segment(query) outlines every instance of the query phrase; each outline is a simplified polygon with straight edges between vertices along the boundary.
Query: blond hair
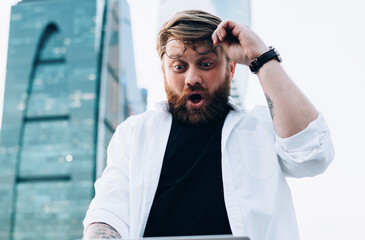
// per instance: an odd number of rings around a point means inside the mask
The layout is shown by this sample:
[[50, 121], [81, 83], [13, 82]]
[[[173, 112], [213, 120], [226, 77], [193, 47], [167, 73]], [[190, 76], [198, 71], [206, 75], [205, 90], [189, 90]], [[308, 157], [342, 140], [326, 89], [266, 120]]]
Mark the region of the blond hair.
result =
[[177, 38], [186, 40], [191, 41], [210, 39], [212, 34], [217, 27], [222, 21], [219, 17], [213, 15], [207, 12], [199, 10], [185, 10], [177, 13], [169, 20], [163, 25], [158, 35], [156, 48], [161, 59], [164, 53], [162, 48], [170, 37], [173, 36]]

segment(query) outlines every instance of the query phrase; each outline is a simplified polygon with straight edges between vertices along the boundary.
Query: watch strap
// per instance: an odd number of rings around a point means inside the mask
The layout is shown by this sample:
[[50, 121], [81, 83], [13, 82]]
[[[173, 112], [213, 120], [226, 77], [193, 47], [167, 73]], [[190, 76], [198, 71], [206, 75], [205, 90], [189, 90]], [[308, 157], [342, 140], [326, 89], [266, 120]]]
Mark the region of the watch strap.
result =
[[266, 63], [274, 59], [275, 59], [279, 62], [283, 61], [282, 60], [279, 53], [276, 50], [276, 49], [271, 46], [270, 45], [270, 50], [264, 53], [250, 62], [249, 67], [252, 73], [256, 74], [261, 67]]

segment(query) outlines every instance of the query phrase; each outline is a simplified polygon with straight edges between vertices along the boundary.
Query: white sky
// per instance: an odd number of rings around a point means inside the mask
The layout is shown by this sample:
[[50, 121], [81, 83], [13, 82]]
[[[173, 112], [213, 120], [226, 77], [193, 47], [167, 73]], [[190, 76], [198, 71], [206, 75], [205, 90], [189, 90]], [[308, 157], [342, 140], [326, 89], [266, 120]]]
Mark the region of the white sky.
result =
[[[273, 45], [281, 52], [283, 64], [289, 74], [301, 89], [324, 115], [331, 129], [336, 153], [335, 160], [326, 173], [315, 178], [289, 179], [295, 204], [302, 240], [347, 239], [356, 240], [365, 239], [365, 169], [364, 142], [365, 128], [365, 109], [362, 98], [365, 90], [365, 27], [361, 26], [365, 23], [365, 2], [358, 0], [308, 0], [304, 1], [292, 0], [252, 0], [252, 27], [268, 45]], [[154, 20], [146, 21], [156, 16], [155, 0], [130, 0], [132, 13], [132, 25], [134, 29], [136, 62], [139, 85], [149, 89], [149, 100], [153, 101], [164, 98], [161, 79], [154, 78], [161, 69], [156, 61]], [[9, 0], [0, 0], [0, 117], [2, 109], [2, 94], [4, 87], [9, 8]], [[246, 105], [249, 109], [258, 104], [266, 104], [256, 76], [252, 75], [249, 80]], [[229, 0], [224, 1], [229, 5]]]

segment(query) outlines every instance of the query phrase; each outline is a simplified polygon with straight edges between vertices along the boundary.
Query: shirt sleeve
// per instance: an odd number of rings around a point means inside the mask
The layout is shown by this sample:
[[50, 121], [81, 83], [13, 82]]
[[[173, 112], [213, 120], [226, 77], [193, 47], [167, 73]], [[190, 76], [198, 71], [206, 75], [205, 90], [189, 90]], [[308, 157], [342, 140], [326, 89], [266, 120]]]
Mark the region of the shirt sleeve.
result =
[[95, 183], [95, 197], [91, 202], [85, 218], [83, 222], [84, 228], [84, 234], [86, 229], [91, 223], [98, 222], [106, 223], [111, 226], [125, 239], [129, 239], [129, 218], [130, 214], [129, 205], [129, 167], [130, 131], [127, 119], [127, 121], [118, 126], [109, 144], [107, 151], [107, 165], [102, 175]]
[[325, 171], [334, 158], [334, 149], [331, 138], [331, 135], [322, 113], [320, 113], [317, 118], [313, 121], [302, 131], [288, 138], [282, 138], [275, 134], [275, 146], [279, 159], [282, 170], [285, 176], [294, 177], [308, 177], [317, 175]]

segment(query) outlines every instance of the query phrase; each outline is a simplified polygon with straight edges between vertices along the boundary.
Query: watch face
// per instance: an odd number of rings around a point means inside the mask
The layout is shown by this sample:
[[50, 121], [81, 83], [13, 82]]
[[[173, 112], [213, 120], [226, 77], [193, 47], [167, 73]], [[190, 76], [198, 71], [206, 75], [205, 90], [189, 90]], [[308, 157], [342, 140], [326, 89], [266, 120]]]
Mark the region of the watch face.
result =
[[282, 60], [282, 59], [278, 51], [275, 49], [275, 52], [277, 56], [276, 58], [281, 64]]

